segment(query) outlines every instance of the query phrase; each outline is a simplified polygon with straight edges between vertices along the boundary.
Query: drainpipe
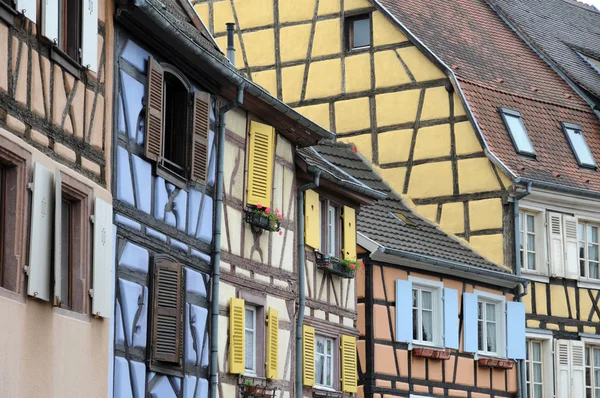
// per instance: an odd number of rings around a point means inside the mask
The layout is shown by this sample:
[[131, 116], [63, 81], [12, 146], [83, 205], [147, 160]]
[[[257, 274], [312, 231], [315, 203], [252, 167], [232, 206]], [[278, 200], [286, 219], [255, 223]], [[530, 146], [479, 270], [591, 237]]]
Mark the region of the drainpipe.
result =
[[[515, 245], [515, 274], [519, 277], [521, 274], [521, 264], [520, 251], [521, 241], [518, 220], [519, 222], [519, 201], [531, 193], [532, 182], [529, 182], [526, 187], [525, 191], [514, 198], [513, 206]], [[518, 384], [519, 392], [518, 396], [522, 398], [527, 398], [527, 394], [525, 382], [527, 376], [526, 373], [526, 367], [525, 360], [517, 360], [517, 366]], [[520, 302], [523, 295], [527, 293], [526, 291], [522, 294], [521, 287], [520, 283], [516, 288], [515, 301]]]
[[[243, 81], [237, 88], [237, 98], [225, 105], [219, 108], [218, 113], [219, 121], [218, 126], [217, 149], [216, 182], [214, 216], [214, 221], [213, 244], [211, 262], [213, 273], [212, 279], [211, 310], [210, 368], [210, 398], [216, 398], [216, 394], [218, 386], [218, 341], [219, 331], [218, 326], [219, 304], [220, 259], [222, 204], [223, 200], [224, 158], [224, 147], [226, 124], [226, 113], [236, 107], [243, 103], [244, 95], [244, 85]], [[230, 53], [229, 47], [233, 48], [230, 54], [234, 54], [233, 45], [233, 24], [227, 24], [228, 43], [228, 56]]]
[[314, 178], [313, 182], [303, 185], [297, 189], [297, 215], [296, 220], [297, 228], [296, 232], [297, 244], [298, 289], [299, 291], [299, 304], [296, 331], [296, 398], [301, 398], [303, 382], [302, 377], [302, 341], [303, 339], [302, 332], [305, 308], [305, 274], [304, 270], [305, 260], [304, 218], [304, 191], [315, 188], [319, 186], [321, 171], [317, 169], [314, 174]]

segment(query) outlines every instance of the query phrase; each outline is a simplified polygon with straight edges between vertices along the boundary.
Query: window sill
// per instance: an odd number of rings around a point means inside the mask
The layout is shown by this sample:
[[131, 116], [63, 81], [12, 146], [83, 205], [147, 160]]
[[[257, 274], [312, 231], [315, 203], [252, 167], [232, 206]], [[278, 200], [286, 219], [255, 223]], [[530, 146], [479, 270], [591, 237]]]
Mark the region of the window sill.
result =
[[76, 79], [81, 80], [81, 72], [83, 68], [79, 63], [74, 60], [68, 55], [61, 50], [55, 45], [52, 45], [50, 49], [50, 58], [68, 72], [73, 75]]
[[484, 357], [476, 358], [479, 366], [493, 368], [508, 369], [512, 369], [516, 362], [510, 359], [495, 357]]
[[6, 23], [10, 26], [14, 26], [14, 22], [15, 16], [19, 15], [18, 11], [17, 11], [12, 7], [4, 2], [0, 1], [0, 20], [5, 22]]
[[545, 283], [549, 283], [549, 276], [548, 276], [544, 274], [527, 270], [522, 269], [521, 274], [528, 279], [532, 281]]
[[600, 288], [600, 280], [582, 278], [577, 281], [577, 286], [580, 288], [596, 289], [596, 290]]
[[313, 388], [315, 390], [325, 391], [332, 392], [339, 392], [333, 388], [324, 386], [314, 385]]
[[91, 323], [91, 319], [90, 315], [84, 314], [79, 313], [68, 309], [56, 307], [52, 307], [55, 314], [80, 321], [88, 323]]
[[414, 356], [433, 359], [446, 360], [450, 358], [450, 350], [443, 347], [431, 346], [426, 345], [416, 346], [410, 343], [409, 350], [412, 351], [413, 355]]

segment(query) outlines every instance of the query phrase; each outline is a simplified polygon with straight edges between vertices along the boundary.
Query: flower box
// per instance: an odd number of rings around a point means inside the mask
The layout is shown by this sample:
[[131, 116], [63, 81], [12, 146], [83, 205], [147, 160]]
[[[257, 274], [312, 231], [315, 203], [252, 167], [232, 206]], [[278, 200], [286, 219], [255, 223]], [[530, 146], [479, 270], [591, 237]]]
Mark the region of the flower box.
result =
[[440, 349], [423, 347], [417, 347], [412, 350], [413, 355], [420, 357], [430, 358], [435, 359], [446, 360], [450, 358], [450, 351], [444, 349]]
[[349, 279], [354, 278], [356, 271], [347, 269], [346, 265], [340, 259], [324, 254], [320, 252], [315, 252], [317, 268], [329, 273], [336, 275]]
[[481, 366], [489, 367], [492, 368], [511, 369], [513, 368], [515, 363], [514, 361], [509, 359], [489, 358], [479, 358], [477, 363]]
[[270, 398], [274, 396], [275, 389], [257, 385], [241, 385], [241, 398]]
[[261, 210], [253, 208], [248, 208], [244, 210], [245, 216], [245, 221], [254, 227], [265, 230], [273, 232], [278, 232], [280, 229], [281, 221], [275, 220]]

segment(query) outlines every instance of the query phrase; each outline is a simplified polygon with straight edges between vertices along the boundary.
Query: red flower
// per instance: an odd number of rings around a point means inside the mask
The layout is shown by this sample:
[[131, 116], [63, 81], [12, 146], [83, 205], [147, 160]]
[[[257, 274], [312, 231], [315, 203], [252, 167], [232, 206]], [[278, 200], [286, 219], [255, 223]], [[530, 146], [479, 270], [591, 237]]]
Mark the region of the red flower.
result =
[[283, 218], [281, 214], [278, 215], [279, 220], [283, 220], [281, 219]]
[[268, 207], [264, 210], [266, 214], [270, 214], [270, 207], [269, 209]]
[[353, 269], [355, 269], [356, 265], [355, 267], [355, 264], [350, 264], [350, 268]]
[[280, 212], [278, 208], [276, 208], [276, 213], [279, 214]]
[[259, 209], [262, 209], [263, 206], [261, 204], [257, 204], [257, 206], [255, 206]]
[[283, 233], [283, 232], [281, 229], [279, 232], [279, 235], [282, 235]]

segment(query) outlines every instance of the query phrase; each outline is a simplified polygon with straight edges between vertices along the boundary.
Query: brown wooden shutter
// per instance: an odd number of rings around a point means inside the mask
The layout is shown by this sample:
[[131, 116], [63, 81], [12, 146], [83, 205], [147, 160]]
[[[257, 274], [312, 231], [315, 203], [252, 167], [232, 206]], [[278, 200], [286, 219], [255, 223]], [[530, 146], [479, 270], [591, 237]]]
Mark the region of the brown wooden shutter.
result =
[[147, 104], [146, 115], [146, 129], [145, 152], [147, 158], [158, 161], [162, 157], [163, 135], [163, 115], [164, 93], [164, 69], [151, 55], [148, 59], [148, 77], [146, 99]]
[[154, 308], [152, 341], [153, 343], [153, 360], [165, 362], [178, 363], [180, 358], [182, 342], [182, 268], [180, 264], [170, 262], [163, 260], [157, 260], [155, 264], [154, 277], [154, 293], [153, 304]]
[[192, 161], [191, 164], [191, 181], [205, 184], [207, 179], [208, 167], [208, 137], [210, 126], [210, 94], [198, 91], [194, 93], [192, 133], [193, 133]]

